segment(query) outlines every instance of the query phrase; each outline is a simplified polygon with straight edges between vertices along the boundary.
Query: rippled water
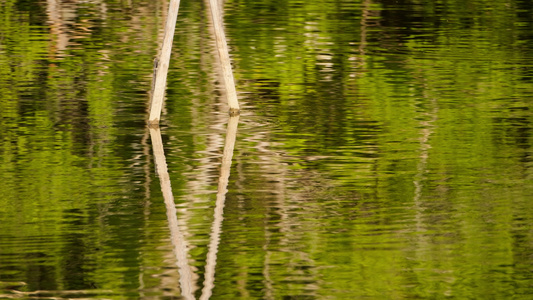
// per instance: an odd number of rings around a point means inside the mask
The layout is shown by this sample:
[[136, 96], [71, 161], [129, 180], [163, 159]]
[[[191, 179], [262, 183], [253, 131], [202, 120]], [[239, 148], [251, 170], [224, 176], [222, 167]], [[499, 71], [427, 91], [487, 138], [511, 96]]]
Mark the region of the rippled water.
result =
[[303, 1], [227, 0], [224, 5], [226, 29], [242, 111], [238, 119], [228, 117], [206, 2], [181, 1], [160, 131], [145, 127], [153, 63], [162, 39], [168, 1], [25, 1], [7, 0], [0, 2], [0, 196], [0, 298], [48, 299], [67, 298], [123, 299], [338, 299], [529, 299], [533, 291], [533, 189], [532, 178], [533, 14], [530, 2], [515, 0], [483, 1]]

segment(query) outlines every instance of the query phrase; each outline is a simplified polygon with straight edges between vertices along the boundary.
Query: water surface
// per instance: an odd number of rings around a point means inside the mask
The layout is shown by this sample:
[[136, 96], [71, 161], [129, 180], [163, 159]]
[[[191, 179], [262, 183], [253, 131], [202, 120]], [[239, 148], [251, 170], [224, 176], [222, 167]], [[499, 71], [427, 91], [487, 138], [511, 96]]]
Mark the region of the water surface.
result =
[[533, 12], [528, 1], [370, 1], [261, 1], [227, 0], [224, 4], [226, 30], [242, 112], [236, 123], [228, 117], [207, 7], [204, 1], [181, 1], [159, 137], [145, 126], [153, 64], [162, 40], [167, 1], [5, 1], [0, 4], [0, 181], [0, 298], [188, 299], [296, 299], [528, 299], [533, 292], [532, 178]]

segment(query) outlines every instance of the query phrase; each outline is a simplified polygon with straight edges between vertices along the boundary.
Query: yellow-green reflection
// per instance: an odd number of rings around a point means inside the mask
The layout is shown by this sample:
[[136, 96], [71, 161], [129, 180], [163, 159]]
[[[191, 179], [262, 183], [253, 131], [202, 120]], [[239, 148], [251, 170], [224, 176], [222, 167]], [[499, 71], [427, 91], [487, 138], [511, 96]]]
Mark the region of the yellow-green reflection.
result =
[[[384, 0], [272, 1], [226, 0], [225, 25], [242, 112], [227, 190], [214, 271], [211, 299], [346, 298], [398, 299], [423, 298], [527, 299], [531, 294], [532, 212], [532, 141], [531, 4], [520, 0], [474, 1], [388, 1]], [[181, 296], [179, 271], [171, 242], [165, 203], [150, 155], [145, 128], [147, 96], [167, 1], [6, 1], [0, 5], [0, 275], [2, 293], [46, 291], [46, 297], [62, 297], [72, 291], [71, 297], [125, 299]], [[186, 1], [181, 4], [171, 62], [162, 128], [167, 163], [180, 227], [188, 242], [188, 257], [196, 299], [202, 296], [207, 267], [227, 121], [223, 92], [218, 86], [213, 42], [204, 1]]]

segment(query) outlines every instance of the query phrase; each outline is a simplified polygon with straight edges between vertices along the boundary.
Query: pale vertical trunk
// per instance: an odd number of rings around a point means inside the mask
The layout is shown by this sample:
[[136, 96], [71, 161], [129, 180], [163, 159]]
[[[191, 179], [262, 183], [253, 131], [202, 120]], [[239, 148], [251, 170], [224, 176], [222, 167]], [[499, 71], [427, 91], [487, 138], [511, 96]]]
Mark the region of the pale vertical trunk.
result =
[[239, 113], [240, 107], [238, 101], [237, 96], [228, 48], [224, 31], [223, 23], [220, 6], [217, 0], [211, 0], [209, 1], [216, 41], [216, 47], [219, 55], [224, 83], [229, 106], [230, 108], [230, 113], [235, 114]]
[[179, 7], [180, 0], [171, 0], [168, 11], [167, 20], [165, 28], [163, 43], [160, 56], [158, 60], [155, 72], [155, 79], [152, 96], [149, 120], [149, 124], [158, 124], [159, 122], [165, 94], [167, 77], [171, 52], [173, 40]]

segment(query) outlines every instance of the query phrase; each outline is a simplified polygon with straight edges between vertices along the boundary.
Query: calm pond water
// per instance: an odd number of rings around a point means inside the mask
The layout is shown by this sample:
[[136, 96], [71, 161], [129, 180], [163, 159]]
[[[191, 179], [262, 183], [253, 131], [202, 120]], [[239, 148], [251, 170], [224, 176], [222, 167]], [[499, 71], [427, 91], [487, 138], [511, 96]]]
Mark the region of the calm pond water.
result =
[[168, 0], [39, 0], [1, 0], [0, 9], [0, 298], [5, 299], [398, 299], [531, 299], [533, 292], [533, 7], [528, 0], [428, 0], [336, 0], [314, 1], [225, 0], [224, 9], [225, 25], [242, 112], [239, 118], [228, 118], [207, 5], [203, 0], [181, 2], [160, 130], [145, 127], [153, 67], [163, 35]]

